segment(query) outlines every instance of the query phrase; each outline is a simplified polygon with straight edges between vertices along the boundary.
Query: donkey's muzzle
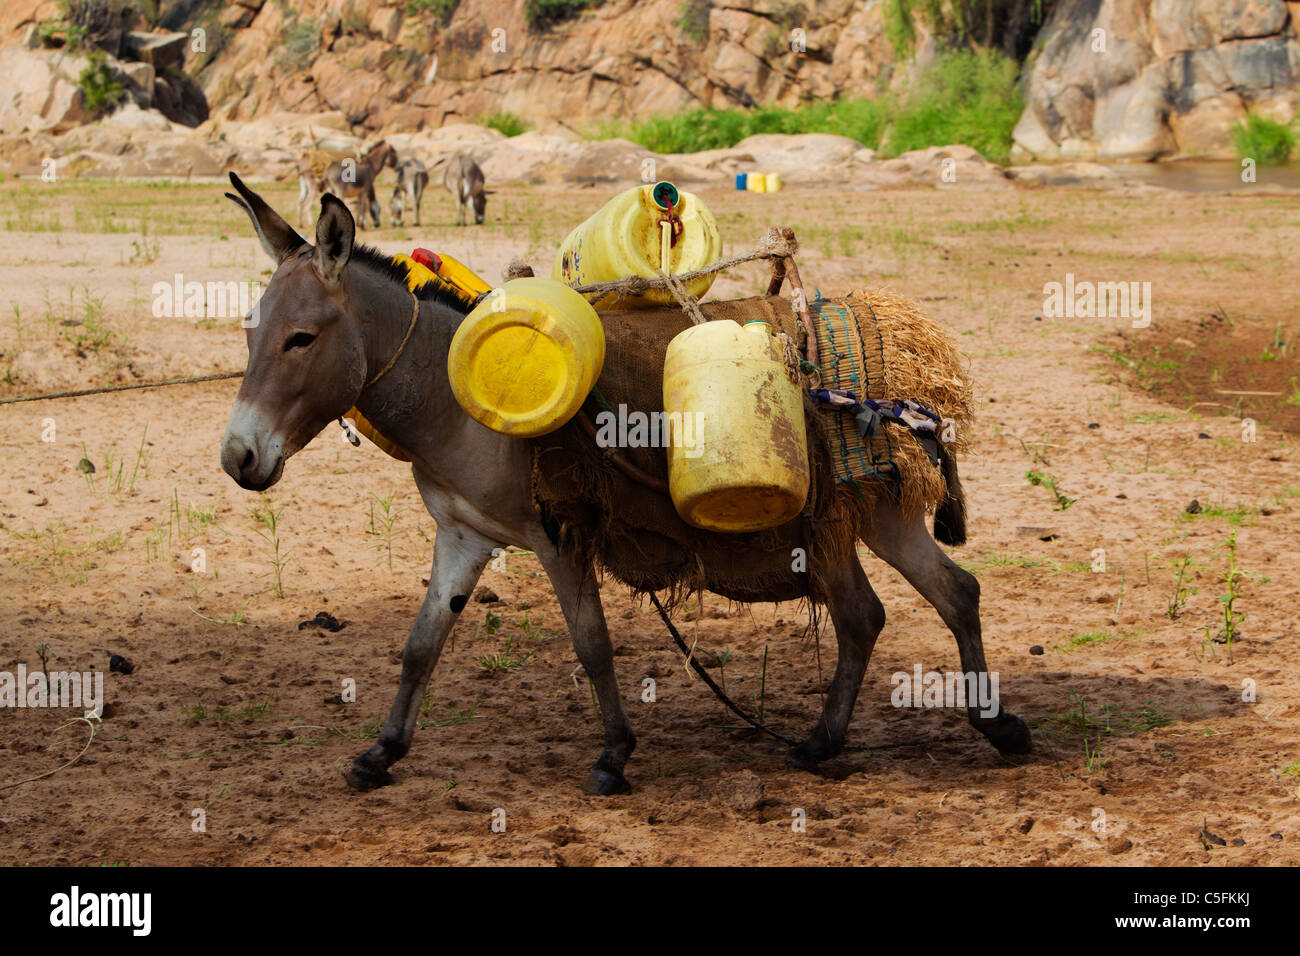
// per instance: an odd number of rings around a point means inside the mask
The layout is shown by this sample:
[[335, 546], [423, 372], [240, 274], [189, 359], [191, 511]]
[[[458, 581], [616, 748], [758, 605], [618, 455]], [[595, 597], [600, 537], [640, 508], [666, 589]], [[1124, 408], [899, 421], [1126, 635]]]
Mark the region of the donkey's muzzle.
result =
[[263, 449], [254, 437], [241, 434], [234, 430], [228, 430], [222, 444], [221, 459], [223, 470], [243, 488], [254, 491], [262, 491], [277, 483], [283, 471], [284, 458], [277, 442], [269, 443], [270, 447]]

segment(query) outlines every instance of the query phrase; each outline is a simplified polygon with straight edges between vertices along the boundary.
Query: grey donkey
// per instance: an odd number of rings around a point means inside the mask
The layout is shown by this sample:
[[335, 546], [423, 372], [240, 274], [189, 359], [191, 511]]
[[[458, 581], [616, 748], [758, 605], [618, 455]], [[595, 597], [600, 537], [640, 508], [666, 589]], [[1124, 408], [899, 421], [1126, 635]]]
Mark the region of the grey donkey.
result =
[[450, 192], [457, 203], [459, 225], [465, 225], [467, 209], [472, 204], [476, 224], [483, 224], [485, 219], [486, 197], [492, 194], [492, 190], [486, 190], [484, 176], [478, 165], [468, 155], [458, 154], [448, 161], [444, 174], [444, 186]]
[[394, 187], [391, 199], [391, 207], [392, 221], [394, 225], [401, 225], [404, 209], [408, 205], [414, 212], [414, 226], [420, 227], [420, 207], [424, 191], [429, 181], [429, 175], [423, 162], [417, 159], [407, 159], [398, 164], [396, 171], [398, 180]]
[[[603, 747], [586, 778], [585, 791], [606, 796], [631, 789], [623, 771], [636, 743], [620, 692], [596, 569], [585, 548], [553, 538], [530, 495], [530, 443], [488, 430], [464, 412], [452, 393], [447, 373], [448, 347], [470, 306], [440, 286], [429, 283], [413, 294], [404, 284], [405, 268], [355, 240], [355, 224], [344, 202], [323, 195], [313, 248], [232, 172], [233, 200], [245, 210], [276, 269], [259, 303], [259, 322], [246, 330], [249, 359], [221, 446], [221, 467], [239, 486], [258, 493], [277, 483], [288, 460], [354, 404], [381, 433], [408, 453], [419, 494], [437, 526], [427, 594], [407, 637], [395, 701], [375, 744], [355, 758], [344, 777], [360, 791], [392, 783], [390, 768], [410, 749], [425, 690], [443, 646], [494, 551], [513, 544], [534, 552], [554, 589], [575, 649], [597, 695], [604, 732]], [[968, 674], [987, 675], [979, 615], [979, 582], [940, 550], [920, 514], [906, 518], [889, 494], [880, 493], [861, 539], [935, 607], [956, 638], [962, 666]], [[884, 610], [853, 549], [829, 578], [827, 603], [837, 640], [838, 660], [821, 713], [807, 738], [789, 751], [787, 762], [809, 771], [841, 750], [869, 658], [885, 620]], [[966, 712], [971, 723], [1003, 753], [1029, 753], [1031, 738], [1024, 721], [997, 705], [990, 714], [972, 703]], [[816, 546], [797, 519], [778, 528], [785, 551], [773, 550], [772, 569], [786, 582], [763, 600], [788, 600], [808, 592], [807, 574], [790, 575], [790, 548]], [[964, 540], [964, 503], [957, 499], [945, 513], [941, 535], [951, 541]], [[711, 565], [708, 589], [727, 596], [726, 569]], [[949, 491], [962, 498], [954, 467]]]

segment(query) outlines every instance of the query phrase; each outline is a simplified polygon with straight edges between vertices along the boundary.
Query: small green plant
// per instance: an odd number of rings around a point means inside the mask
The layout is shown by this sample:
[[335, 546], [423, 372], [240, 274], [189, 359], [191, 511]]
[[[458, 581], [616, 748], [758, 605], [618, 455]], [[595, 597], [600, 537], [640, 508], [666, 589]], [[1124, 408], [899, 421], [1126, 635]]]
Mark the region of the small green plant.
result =
[[407, 0], [405, 10], [407, 17], [416, 17], [426, 14], [430, 14], [437, 20], [443, 23], [449, 22], [459, 4], [459, 0]]
[[[391, 573], [393, 566], [393, 553], [394, 525], [397, 517], [393, 507], [396, 492], [391, 492], [387, 498], [372, 494], [372, 500], [370, 504], [370, 527], [367, 533], [381, 538], [382, 540], [378, 547], [381, 553], [386, 552], [388, 569]], [[380, 509], [380, 514], [377, 528], [375, 509], [376, 502]]]
[[522, 656], [518, 654], [512, 637], [507, 636], [506, 645], [504, 651], [476, 656], [475, 661], [482, 668], [490, 674], [517, 669], [527, 662], [536, 654], [536, 649]]
[[1245, 614], [1235, 609], [1236, 602], [1240, 594], [1240, 583], [1246, 573], [1238, 567], [1236, 557], [1237, 533], [1233, 531], [1226, 543], [1228, 564], [1223, 576], [1226, 591], [1219, 599], [1223, 613], [1222, 621], [1223, 627], [1222, 634], [1231, 660], [1233, 642], [1239, 635], [1238, 626], [1245, 618]]
[[161, 252], [161, 241], [156, 237], [143, 236], [138, 240], [131, 240], [132, 253], [126, 260], [126, 264], [130, 265], [137, 264], [152, 264], [157, 260]]
[[1077, 649], [1113, 640], [1118, 635], [1103, 629], [1075, 633], [1063, 644], [1057, 645], [1052, 649], [1062, 653], [1069, 653]]
[[516, 137], [529, 129], [528, 123], [516, 114], [507, 112], [487, 114], [479, 119], [481, 125], [498, 131], [507, 137]]
[[710, 12], [712, 4], [710, 0], [684, 0], [679, 7], [676, 25], [683, 35], [696, 44], [701, 44], [707, 39], [709, 26]]
[[1126, 709], [1114, 704], [1103, 704], [1090, 712], [1087, 700], [1072, 690], [1070, 694], [1076, 704], [1072, 709], [1046, 714], [1039, 723], [1047, 728], [1086, 740], [1090, 737], [1114, 736], [1118, 734], [1144, 733], [1152, 729], [1172, 723], [1173, 719], [1149, 702], [1138, 708]]
[[[1279, 771], [1279, 775], [1294, 780], [1300, 781], [1300, 762], [1287, 765]], [[1300, 797], [1300, 784], [1297, 787], [1297, 797]]]
[[1026, 479], [1031, 485], [1043, 487], [1050, 491], [1055, 499], [1054, 511], [1065, 511], [1078, 500], [1066, 496], [1057, 488], [1056, 479], [1050, 474], [1035, 470], [1031, 470], [1026, 473]]
[[1288, 126], [1252, 112], [1232, 129], [1233, 141], [1240, 158], [1253, 160], [1259, 165], [1274, 165], [1287, 163], [1295, 149], [1297, 138], [1295, 132]]
[[1290, 394], [1286, 397], [1285, 402], [1287, 405], [1295, 407], [1300, 406], [1300, 380], [1295, 377], [1291, 377], [1290, 382], [1292, 390]]
[[575, 17], [586, 10], [600, 5], [604, 0], [526, 0], [524, 9], [526, 22], [531, 29], [543, 30]]
[[124, 97], [124, 88], [117, 78], [113, 67], [108, 64], [106, 54], [100, 50], [93, 50], [87, 57], [87, 65], [79, 75], [78, 84], [86, 110], [93, 117], [97, 117], [107, 112]]
[[1174, 591], [1169, 600], [1166, 613], [1171, 620], [1176, 620], [1186, 605], [1189, 595], [1196, 590], [1185, 583], [1186, 575], [1192, 564], [1191, 556], [1183, 556], [1174, 566], [1173, 572], [1174, 582]]
[[1083, 741], [1086, 773], [1091, 774], [1103, 769], [1110, 761], [1102, 759], [1100, 755], [1101, 735], [1099, 734], [1094, 745], [1090, 745], [1086, 736]]
[[278, 64], [287, 69], [300, 69], [306, 66], [318, 50], [321, 32], [320, 25], [315, 21], [310, 19], [299, 21], [296, 14], [285, 22], [281, 32], [281, 51]]
[[260, 527], [254, 530], [266, 543], [269, 550], [270, 576], [272, 580], [271, 590], [280, 598], [284, 598], [283, 579], [283, 571], [290, 561], [289, 553], [283, 549], [279, 534], [281, 516], [286, 506], [274, 507], [270, 498], [263, 492], [261, 506], [252, 509], [251, 514]]

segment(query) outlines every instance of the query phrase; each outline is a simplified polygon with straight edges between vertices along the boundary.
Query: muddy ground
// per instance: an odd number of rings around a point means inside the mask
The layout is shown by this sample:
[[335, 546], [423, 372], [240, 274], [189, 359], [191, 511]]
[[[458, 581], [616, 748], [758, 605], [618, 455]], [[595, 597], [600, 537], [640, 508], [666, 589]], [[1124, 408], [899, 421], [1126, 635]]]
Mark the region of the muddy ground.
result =
[[[415, 744], [387, 789], [358, 796], [340, 773], [372, 740], [395, 691], [402, 642], [422, 597], [435, 530], [404, 466], [330, 428], [292, 461], [266, 502], [237, 488], [218, 468], [218, 447], [237, 382], [1, 406], [0, 669], [107, 670], [110, 654], [130, 659], [134, 673], [106, 673], [108, 708], [93, 740], [73, 710], [0, 709], [0, 864], [518, 863], [551, 864], [1295, 864], [1300, 856], [1300, 662], [1294, 612], [1300, 526], [1300, 457], [1297, 453], [1300, 205], [1291, 197], [1018, 188], [1007, 192], [790, 190], [771, 196], [705, 190], [733, 253], [775, 221], [800, 232], [804, 280], [828, 294], [879, 284], [914, 297], [957, 334], [978, 386], [978, 436], [961, 465], [971, 509], [971, 541], [951, 554], [980, 578], [985, 645], [1006, 706], [1031, 722], [1038, 747], [1030, 758], [1003, 759], [951, 709], [891, 706], [892, 673], [959, 669], [955, 645], [933, 609], [865, 548], [861, 558], [889, 613], [859, 700], [850, 739], [877, 749], [844, 754], [814, 776], [785, 767], [782, 746], [744, 731], [684, 665], [654, 613], [611, 579], [603, 587], [622, 686], [639, 740], [626, 797], [590, 798], [579, 789], [602, 738], [588, 687], [537, 561], [517, 552], [482, 580], [501, 601], [469, 604], [434, 677]], [[2, 396], [242, 368], [244, 341], [235, 319], [153, 318], [151, 287], [160, 280], [267, 279], [269, 262], [218, 184], [6, 183], [0, 186], [0, 367]], [[712, 596], [682, 622], [736, 698], [791, 734], [810, 728], [833, 663], [834, 637], [805, 638], [806, 615], [795, 605], [739, 607]], [[495, 282], [508, 259], [523, 254], [545, 275], [555, 243], [613, 190], [505, 187], [493, 198], [487, 227], [456, 229], [448, 197], [429, 192], [424, 230], [386, 228], [374, 236], [387, 252], [421, 245], [454, 254]], [[1152, 322], [1044, 315], [1044, 283], [1076, 281], [1151, 282]], [[756, 265], [716, 284], [718, 295], [757, 293], [766, 280]], [[338, 632], [300, 624], [323, 610], [346, 623]], [[297, 202], [284, 183], [267, 190], [283, 213]], [[1231, 596], [1235, 630], [1225, 644], [1224, 600]], [[252, 509], [279, 513], [274, 536]], [[356, 681], [356, 703], [340, 701], [343, 680]], [[656, 702], [640, 699], [645, 677], [656, 680]]]

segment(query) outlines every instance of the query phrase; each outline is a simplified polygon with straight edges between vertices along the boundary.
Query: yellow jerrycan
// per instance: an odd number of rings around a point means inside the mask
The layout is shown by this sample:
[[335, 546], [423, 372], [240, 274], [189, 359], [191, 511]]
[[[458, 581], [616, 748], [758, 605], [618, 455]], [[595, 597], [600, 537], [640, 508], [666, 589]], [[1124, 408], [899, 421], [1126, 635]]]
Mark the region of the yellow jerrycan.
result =
[[483, 425], [504, 434], [524, 438], [544, 435], [561, 427], [575, 415], [602, 372], [605, 350], [604, 329], [594, 308], [577, 292], [560, 282], [535, 277], [512, 279], [488, 295], [464, 320], [453, 337], [448, 356], [448, 375], [455, 397], [468, 414]]
[[[574, 229], [563, 242], [554, 261], [552, 278], [572, 286], [622, 279], [630, 276], [657, 277], [656, 268], [670, 274], [694, 271], [720, 260], [722, 249], [721, 237], [715, 218], [702, 201], [692, 193], [678, 190], [672, 183], [664, 181], [627, 190], [611, 199], [596, 213]], [[612, 295], [592, 303], [598, 308], [641, 308], [675, 303], [669, 290], [648, 290], [643, 296], [618, 298]], [[696, 297], [704, 296], [715, 277], [706, 276], [686, 284], [689, 292]]]
[[802, 389], [787, 375], [782, 348], [765, 321], [753, 321], [742, 326], [726, 319], [699, 324], [675, 336], [667, 350], [664, 373], [664, 404], [669, 430], [668, 455], [670, 495], [680, 516], [691, 525], [712, 531], [751, 532], [777, 526], [797, 516], [805, 504], [810, 480]]

